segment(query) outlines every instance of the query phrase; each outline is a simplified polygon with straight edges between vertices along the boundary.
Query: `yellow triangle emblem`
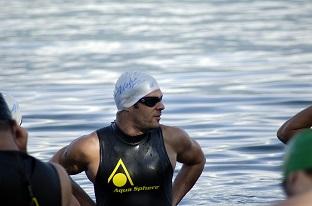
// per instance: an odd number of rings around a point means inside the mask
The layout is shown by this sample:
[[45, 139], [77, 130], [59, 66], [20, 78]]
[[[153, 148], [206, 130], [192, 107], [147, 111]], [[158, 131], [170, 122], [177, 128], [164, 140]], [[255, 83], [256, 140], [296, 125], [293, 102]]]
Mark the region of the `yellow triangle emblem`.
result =
[[[109, 176], [108, 180], [108, 184], [112, 179], [114, 185], [118, 187], [120, 187], [124, 186], [127, 182], [127, 179], [131, 185], [134, 186], [133, 182], [125, 165], [121, 158], [119, 160], [110, 176]], [[117, 171], [119, 167], [123, 167], [122, 168], [124, 172], [125, 173], [117, 173]]]

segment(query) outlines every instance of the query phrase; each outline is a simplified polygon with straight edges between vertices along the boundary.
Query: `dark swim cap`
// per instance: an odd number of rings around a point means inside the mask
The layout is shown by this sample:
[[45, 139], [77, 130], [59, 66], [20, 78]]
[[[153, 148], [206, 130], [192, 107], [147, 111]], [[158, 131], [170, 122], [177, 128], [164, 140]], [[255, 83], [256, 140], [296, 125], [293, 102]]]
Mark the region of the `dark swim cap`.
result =
[[290, 173], [301, 170], [312, 169], [312, 130], [310, 129], [303, 129], [294, 136], [290, 141], [286, 150], [286, 153], [284, 157], [284, 163], [283, 168], [284, 178], [286, 179]]
[[18, 123], [17, 124], [21, 125], [22, 121], [22, 117], [18, 103], [15, 101], [13, 97], [7, 94], [0, 93], [0, 120], [5, 120], [3, 121], [10, 120], [14, 120]]

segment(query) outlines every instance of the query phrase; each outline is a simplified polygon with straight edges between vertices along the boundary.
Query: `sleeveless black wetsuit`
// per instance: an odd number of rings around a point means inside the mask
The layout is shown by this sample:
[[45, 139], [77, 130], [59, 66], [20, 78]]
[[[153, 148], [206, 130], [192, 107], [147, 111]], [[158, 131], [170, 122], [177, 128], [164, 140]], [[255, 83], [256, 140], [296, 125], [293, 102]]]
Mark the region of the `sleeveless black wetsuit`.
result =
[[99, 138], [100, 146], [100, 163], [94, 185], [96, 200], [98, 206], [171, 206], [172, 198], [172, 185], [173, 169], [165, 148], [161, 128], [154, 129], [143, 135], [132, 137], [128, 136], [121, 131], [114, 122], [110, 126], [97, 130], [97, 134]]
[[29, 206], [30, 196], [27, 187], [26, 178], [25, 174], [27, 175], [30, 181], [34, 195], [37, 199], [40, 206], [61, 206], [61, 191], [59, 178], [58, 174], [56, 170], [52, 165], [48, 163], [44, 163], [30, 156], [25, 153], [17, 151], [0, 151], [0, 205], [11, 206]]

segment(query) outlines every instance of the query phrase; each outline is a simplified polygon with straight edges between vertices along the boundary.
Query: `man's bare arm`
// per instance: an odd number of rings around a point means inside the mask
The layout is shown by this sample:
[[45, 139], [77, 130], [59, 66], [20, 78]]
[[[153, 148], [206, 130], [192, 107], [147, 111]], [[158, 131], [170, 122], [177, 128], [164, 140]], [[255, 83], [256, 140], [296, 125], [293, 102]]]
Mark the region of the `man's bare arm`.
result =
[[306, 128], [310, 128], [312, 125], [312, 106], [309, 106], [298, 113], [285, 122], [278, 130], [277, 132], [277, 136], [281, 142], [286, 143], [290, 140], [292, 136], [300, 130]]
[[[92, 138], [90, 142], [90, 136], [85, 136], [75, 140], [67, 146], [61, 149], [52, 157], [51, 161], [61, 164], [64, 167], [68, 174], [72, 175], [77, 174], [84, 171], [88, 174], [89, 167], [94, 159], [93, 154], [97, 150], [94, 150], [92, 143]], [[93, 200], [89, 196], [78, 184], [71, 179], [72, 190], [74, 195], [81, 205], [90, 206], [94, 206], [95, 204]], [[91, 174], [90, 180], [93, 180], [94, 177]], [[89, 174], [91, 173], [93, 172], [89, 172]]]
[[187, 193], [194, 185], [198, 179], [202, 172], [206, 161], [204, 154], [201, 149], [199, 144], [195, 141], [191, 139], [187, 134], [182, 131], [181, 132], [178, 139], [179, 145], [178, 143], [177, 161], [183, 164], [181, 169], [177, 175], [173, 183], [173, 187], [172, 191], [173, 193], [173, 198], [172, 205], [174, 206], [178, 204]]

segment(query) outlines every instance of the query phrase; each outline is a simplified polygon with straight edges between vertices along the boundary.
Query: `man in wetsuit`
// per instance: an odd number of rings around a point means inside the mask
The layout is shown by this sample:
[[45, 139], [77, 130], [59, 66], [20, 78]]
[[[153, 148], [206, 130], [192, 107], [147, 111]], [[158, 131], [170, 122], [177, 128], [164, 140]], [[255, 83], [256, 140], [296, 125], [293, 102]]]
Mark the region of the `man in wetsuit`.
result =
[[0, 205], [11, 206], [62, 206], [79, 205], [77, 201], [72, 194], [70, 181], [66, 172], [61, 166], [56, 164], [44, 163], [27, 154], [26, 151], [28, 135], [26, 129], [20, 126], [21, 122], [21, 117], [18, 105], [11, 96], [0, 93], [0, 169]]
[[[202, 172], [205, 162], [205, 157], [198, 143], [190, 138], [186, 132], [179, 128], [160, 124], [161, 114], [165, 108], [162, 100], [163, 94], [154, 78], [146, 74], [138, 72], [124, 72], [115, 84], [114, 98], [117, 108], [116, 120], [107, 126], [75, 140], [67, 146], [59, 150], [51, 160], [62, 164], [69, 174], [75, 174], [85, 171], [87, 176], [94, 186], [97, 205], [114, 206], [176, 206], [193, 186]], [[87, 195], [76, 184], [75, 191], [78, 199], [88, 199]], [[183, 164], [172, 184], [173, 175], [177, 161]]]
[[278, 206], [310, 206], [312, 202], [312, 130], [308, 129], [302, 129], [290, 140], [286, 150], [283, 166], [283, 177], [284, 179], [283, 184], [283, 188], [288, 197], [288, 199], [280, 203]]

